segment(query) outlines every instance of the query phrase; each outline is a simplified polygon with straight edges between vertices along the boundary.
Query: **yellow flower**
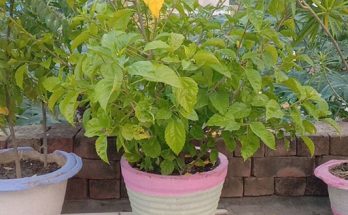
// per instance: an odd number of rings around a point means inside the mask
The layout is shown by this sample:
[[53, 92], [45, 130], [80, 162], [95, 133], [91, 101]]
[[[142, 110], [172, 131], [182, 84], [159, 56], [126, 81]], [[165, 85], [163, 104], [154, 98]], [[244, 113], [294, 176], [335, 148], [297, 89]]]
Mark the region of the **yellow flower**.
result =
[[5, 116], [9, 114], [9, 110], [5, 107], [0, 107], [0, 115], [5, 115]]
[[153, 16], [153, 17], [158, 18], [160, 17], [160, 11], [163, 6], [164, 2], [164, 0], [143, 0], [146, 5], [147, 5], [151, 12]]

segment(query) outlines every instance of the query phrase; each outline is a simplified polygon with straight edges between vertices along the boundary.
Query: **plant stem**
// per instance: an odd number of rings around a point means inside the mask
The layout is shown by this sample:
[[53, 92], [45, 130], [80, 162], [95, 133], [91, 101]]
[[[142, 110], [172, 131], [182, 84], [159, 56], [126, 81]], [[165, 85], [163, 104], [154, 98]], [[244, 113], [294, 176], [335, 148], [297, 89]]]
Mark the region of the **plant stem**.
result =
[[43, 145], [42, 145], [44, 156], [44, 166], [46, 169], [48, 162], [48, 147], [47, 124], [47, 108], [46, 103], [42, 101], [42, 105], [41, 103], [42, 109], [42, 121], [43, 139]]
[[301, 7], [306, 10], [310, 12], [312, 16], [316, 19], [323, 29], [324, 31], [331, 40], [335, 47], [342, 61], [342, 62], [346, 68], [347, 73], [348, 71], [348, 64], [346, 60], [345, 59], [344, 55], [339, 46], [339, 45], [333, 36], [330, 32], [329, 30], [324, 24], [320, 18], [307, 2], [304, 0], [297, 0]]
[[16, 140], [15, 130], [14, 127], [14, 123], [12, 118], [16, 116], [11, 112], [12, 110], [11, 106], [12, 107], [10, 95], [9, 91], [7, 86], [5, 86], [5, 90], [6, 104], [7, 107], [10, 112], [8, 116], [6, 118], [9, 125], [10, 133], [10, 139], [14, 149], [15, 155], [15, 164], [16, 176], [17, 178], [21, 178], [22, 176], [22, 172], [20, 163], [20, 159], [18, 149], [18, 144]]
[[[6, 83], [5, 82], [4, 93], [5, 91], [6, 106], [9, 111], [9, 113], [6, 118], [7, 121], [9, 126], [10, 132], [10, 139], [12, 144], [14, 148], [15, 156], [15, 161], [16, 175], [17, 179], [22, 177], [22, 172], [20, 163], [20, 159], [18, 149], [18, 144], [16, 140], [16, 138], [14, 126], [14, 122], [13, 118], [15, 117], [14, 110], [16, 107], [12, 108], [11, 97], [9, 90], [10, 84]], [[9, 5], [9, 18], [13, 20], [14, 13], [15, 1], [14, 0], [10, 0]], [[10, 45], [11, 29], [11, 27], [10, 20], [7, 27], [7, 32], [6, 36], [7, 41], [7, 45]], [[9, 75], [10, 71], [8, 71], [7, 74], [7, 80], [10, 80]]]

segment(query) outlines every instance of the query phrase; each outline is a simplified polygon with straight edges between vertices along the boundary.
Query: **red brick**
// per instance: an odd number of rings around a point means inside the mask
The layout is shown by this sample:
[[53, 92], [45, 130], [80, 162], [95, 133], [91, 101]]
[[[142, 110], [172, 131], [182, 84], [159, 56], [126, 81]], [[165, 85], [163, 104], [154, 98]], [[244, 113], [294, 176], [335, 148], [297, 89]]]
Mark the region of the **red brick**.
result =
[[284, 144], [284, 140], [278, 140], [277, 143], [277, 149], [275, 150], [273, 150], [267, 147], [265, 147], [265, 156], [273, 157], [288, 156], [295, 156], [296, 154], [296, 144], [297, 146], [296, 140], [290, 142], [290, 144], [289, 148]]
[[316, 157], [316, 165], [318, 166], [327, 162], [331, 160], [348, 160], [348, 156], [318, 156], [320, 157]]
[[52, 125], [48, 132], [48, 149], [49, 153], [53, 152], [56, 150], [60, 150], [68, 152], [73, 152], [74, 137], [78, 132], [80, 128], [78, 127], [73, 127], [69, 125], [61, 124]]
[[120, 177], [120, 169], [119, 162], [110, 161], [110, 165], [100, 160], [93, 160], [83, 159], [83, 165], [82, 170], [78, 173], [77, 177], [79, 178], [90, 179], [119, 179]]
[[113, 179], [115, 180], [89, 180], [89, 184], [90, 198], [93, 199], [101, 200], [106, 199], [119, 199], [120, 197], [120, 180]]
[[[75, 136], [74, 152], [78, 155], [83, 158], [92, 159], [100, 159], [96, 151], [95, 146], [95, 142], [97, 138], [89, 138], [84, 136], [84, 130], [82, 130]], [[109, 160], [120, 160], [121, 156], [121, 154], [117, 152], [116, 147], [115, 138], [109, 138], [108, 141], [108, 156]]]
[[[265, 148], [264, 144], [261, 144], [260, 148], [257, 151], [253, 156], [254, 157], [264, 157], [265, 153]], [[241, 153], [241, 146], [242, 145], [238, 144], [234, 153], [234, 154], [236, 157], [240, 157], [242, 156]]]
[[[316, 135], [310, 136], [310, 137], [314, 143], [315, 147], [315, 151], [314, 155], [328, 155], [330, 150], [330, 142], [329, 137], [328, 135], [318, 134]], [[305, 144], [301, 138], [298, 138], [298, 145], [297, 143], [298, 149], [298, 156], [310, 156], [310, 154], [308, 148]]]
[[328, 191], [327, 186], [324, 182], [314, 176], [310, 176], [312, 177], [307, 177], [306, 187], [305, 194], [305, 195], [310, 196], [326, 196], [328, 195]]
[[303, 157], [267, 157], [265, 158], [254, 158], [253, 172], [254, 176], [259, 177], [303, 177], [312, 175], [314, 168], [314, 162], [311, 158]]
[[274, 193], [274, 178], [270, 177], [271, 178], [262, 178], [250, 177], [244, 179], [244, 196], [260, 196], [273, 195]]
[[225, 198], [232, 197], [242, 197], [243, 195], [243, 178], [239, 177], [227, 177], [225, 181], [221, 196], [221, 197]]
[[68, 200], [79, 200], [88, 199], [88, 183], [87, 179], [71, 178], [73, 179], [69, 179], [67, 186], [67, 189], [65, 199]]
[[243, 158], [235, 157], [229, 159], [228, 174], [231, 177], [249, 177], [251, 174], [251, 160], [244, 161]]
[[302, 196], [305, 194], [306, 184], [306, 178], [276, 178], [275, 181], [275, 192], [277, 195], [286, 196]]
[[[21, 147], [31, 147], [39, 151], [41, 147], [42, 131], [42, 129], [40, 125], [32, 125], [28, 126], [16, 126], [15, 129], [16, 139], [16, 143]], [[8, 145], [6, 146], [9, 148], [13, 147], [12, 143], [9, 138], [7, 141]]]
[[348, 156], [348, 138], [348, 134], [344, 134], [347, 135], [347, 136], [332, 136], [330, 137], [331, 149], [330, 154], [333, 155], [344, 156]]
[[346, 122], [341, 122], [339, 124], [342, 130], [341, 134], [331, 133], [330, 134], [330, 143], [331, 145], [330, 150], [330, 154], [333, 155], [344, 156], [348, 156], [348, 123]]

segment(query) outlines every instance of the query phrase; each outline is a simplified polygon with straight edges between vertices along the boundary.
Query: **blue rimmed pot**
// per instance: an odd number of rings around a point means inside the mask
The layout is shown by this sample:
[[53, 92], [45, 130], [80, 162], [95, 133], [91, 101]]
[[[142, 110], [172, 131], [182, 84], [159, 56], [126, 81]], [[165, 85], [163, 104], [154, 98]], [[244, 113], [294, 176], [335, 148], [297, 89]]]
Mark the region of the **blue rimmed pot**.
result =
[[[67, 184], [67, 180], [77, 174], [82, 167], [82, 162], [81, 158], [74, 154], [61, 151], [56, 151], [48, 155], [48, 162], [56, 162], [61, 168], [53, 172], [48, 174], [17, 179], [0, 179], [0, 214], [13, 215], [60, 215], [62, 210]], [[44, 156], [33, 149], [29, 147], [22, 147], [18, 149], [19, 151], [20, 159], [44, 160]], [[4, 150], [0, 150], [0, 163], [6, 163], [13, 162], [15, 157], [14, 150], [12, 149], [6, 149]]]

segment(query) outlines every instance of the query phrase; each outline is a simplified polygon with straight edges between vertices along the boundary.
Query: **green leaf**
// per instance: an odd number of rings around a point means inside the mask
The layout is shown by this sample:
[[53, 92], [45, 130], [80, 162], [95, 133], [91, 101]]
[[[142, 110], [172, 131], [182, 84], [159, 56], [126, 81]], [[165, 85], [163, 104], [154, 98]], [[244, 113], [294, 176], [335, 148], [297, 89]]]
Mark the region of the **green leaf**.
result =
[[90, 34], [89, 30], [88, 30], [81, 32], [78, 36], [73, 39], [75, 40], [72, 40], [71, 45], [71, 50], [74, 50], [80, 45], [88, 40], [90, 36]]
[[191, 113], [194, 109], [195, 105], [197, 101], [198, 90], [198, 86], [197, 84], [192, 78], [188, 77], [183, 77], [182, 76], [181, 81], [182, 88], [174, 88], [173, 90], [175, 97], [176, 101], [186, 112]]
[[267, 66], [271, 67], [277, 64], [278, 62], [278, 54], [277, 50], [274, 46], [270, 45], [266, 45], [264, 49], [263, 58]]
[[194, 56], [194, 60], [197, 62], [195, 63], [201, 66], [206, 65], [222, 64], [220, 62], [214, 54], [210, 52], [202, 50], [199, 50]]
[[234, 118], [230, 117], [223, 116], [219, 114], [215, 114], [210, 118], [206, 124], [208, 126], [216, 126], [226, 129], [224, 130], [232, 131], [239, 130], [241, 126], [241, 124], [235, 121]]
[[307, 133], [312, 134], [316, 134], [317, 132], [317, 130], [313, 123], [312, 123], [307, 120], [303, 120], [303, 121], [302, 123], [304, 128]]
[[145, 99], [137, 103], [136, 107], [135, 108], [135, 115], [140, 122], [153, 122], [154, 120], [154, 116], [152, 112], [151, 113], [152, 107], [150, 101]]
[[48, 101], [48, 108], [52, 111], [54, 111], [54, 108], [58, 100], [64, 95], [65, 91], [63, 88], [62, 88], [55, 90], [50, 97]]
[[183, 43], [185, 39], [184, 35], [175, 33], [171, 33], [170, 35], [169, 42], [170, 47], [172, 50], [173, 51], [177, 50], [182, 44]]
[[129, 9], [123, 9], [121, 10], [117, 10], [112, 16], [108, 22], [109, 27], [111, 27], [117, 30], [125, 31], [127, 28], [129, 21], [130, 21], [133, 14], [133, 10]]
[[107, 154], [107, 148], [108, 144], [107, 137], [105, 136], [99, 136], [96, 141], [95, 148], [96, 146], [96, 151], [99, 157], [105, 162], [109, 164], [109, 162]]
[[310, 137], [305, 136], [301, 136], [301, 138], [309, 150], [311, 156], [313, 157], [315, 152], [315, 146], [312, 140], [313, 139], [308, 138]]
[[186, 140], [186, 133], [185, 128], [183, 122], [179, 119], [171, 119], [166, 127], [165, 132], [165, 139], [167, 144], [173, 152], [177, 155], [181, 152], [185, 144]]
[[163, 49], [168, 49], [170, 46], [166, 43], [160, 40], [154, 40], [156, 41], [152, 41], [146, 44], [144, 50], [145, 52], [150, 50]]
[[245, 160], [246, 160], [254, 155], [260, 147], [260, 140], [253, 132], [249, 132], [248, 134], [241, 137], [240, 136], [241, 150], [241, 154], [244, 159]]
[[325, 118], [320, 120], [328, 124], [334, 128], [339, 135], [342, 131], [342, 129], [340, 125], [334, 120], [330, 118]]
[[229, 106], [229, 99], [230, 95], [229, 94], [225, 92], [217, 91], [218, 92], [214, 92], [211, 96], [210, 94], [209, 98], [211, 102], [211, 103], [216, 110], [218, 110], [220, 114], [225, 114]]
[[146, 132], [142, 126], [133, 124], [126, 124], [121, 127], [121, 132], [122, 136], [124, 139], [129, 141], [134, 140], [139, 140], [148, 139], [150, 138], [150, 134], [147, 131]]
[[55, 87], [60, 84], [60, 82], [59, 78], [52, 76], [53, 77], [48, 77], [44, 79], [43, 84], [44, 88], [48, 91], [50, 92], [54, 92]]
[[128, 67], [128, 70], [131, 75], [136, 75], [141, 76], [146, 80], [154, 82], [161, 82], [177, 88], [182, 88], [182, 82], [178, 76], [175, 71], [174, 71], [169, 67], [162, 64], [157, 64], [153, 65], [150, 61], [139, 61], [135, 63]]
[[161, 162], [160, 166], [161, 170], [161, 174], [164, 175], [171, 175], [173, 173], [175, 166], [174, 167], [174, 162], [169, 160], [165, 160]]
[[23, 65], [17, 69], [15, 75], [15, 79], [16, 83], [19, 88], [23, 89], [23, 85], [24, 75], [28, 73], [28, 66], [29, 65], [25, 64]]
[[70, 8], [74, 8], [75, 2], [75, 0], [66, 0], [67, 3]]
[[268, 120], [272, 118], [275, 118], [282, 119], [284, 115], [283, 111], [281, 109], [280, 105], [273, 99], [269, 101], [266, 106], [266, 120]]
[[290, 114], [292, 120], [295, 126], [296, 130], [296, 132], [302, 135], [306, 134], [305, 133], [305, 129], [303, 125], [303, 119], [302, 119], [300, 110], [299, 110], [295, 107], [296, 108], [292, 108]]
[[261, 30], [264, 18], [263, 19], [264, 15], [263, 11], [259, 10], [255, 10], [254, 8], [248, 8], [247, 13], [249, 21], [250, 21], [257, 31], [259, 31]]
[[235, 151], [237, 144], [234, 138], [233, 138], [231, 133], [226, 131], [223, 131], [221, 135], [223, 139], [228, 151], [231, 152]]
[[70, 92], [68, 93], [67, 93], [63, 100], [60, 102], [59, 107], [60, 111], [65, 118], [69, 123], [73, 124], [77, 106], [78, 104], [77, 99], [79, 95], [79, 93], [75, 92]]
[[241, 119], [249, 116], [251, 112], [251, 108], [247, 105], [243, 103], [239, 102], [234, 102], [228, 109], [228, 111], [226, 115], [231, 116], [233, 116], [234, 119]]
[[151, 158], [156, 158], [160, 156], [161, 154], [161, 145], [159, 144], [157, 140], [152, 140], [142, 144], [141, 146], [145, 155]]
[[267, 104], [269, 100], [268, 96], [264, 94], [256, 94], [253, 98], [251, 105], [257, 107], [265, 107]]
[[210, 156], [209, 157], [211, 162], [214, 164], [216, 163], [218, 159], [219, 153], [216, 149], [212, 149], [210, 153]]
[[261, 91], [262, 83], [262, 78], [259, 72], [253, 69], [246, 69], [245, 72], [248, 80], [256, 93], [259, 93]]
[[115, 100], [116, 100], [120, 93], [121, 88], [123, 81], [123, 73], [119, 66], [115, 64], [106, 64], [101, 67], [102, 73], [103, 71], [105, 77], [97, 83], [94, 89], [95, 89], [95, 95], [101, 107], [105, 110], [107, 109], [109, 103]]
[[[120, 151], [123, 146], [124, 148], [124, 137], [123, 139], [122, 135], [118, 135], [116, 141], [116, 146], [118, 153]], [[126, 150], [125, 148], [125, 152], [128, 152]]]
[[250, 125], [251, 130], [262, 140], [265, 144], [266, 145], [271, 149], [275, 150], [276, 148], [275, 138], [273, 134], [268, 130], [266, 128], [261, 122], [252, 122]]

